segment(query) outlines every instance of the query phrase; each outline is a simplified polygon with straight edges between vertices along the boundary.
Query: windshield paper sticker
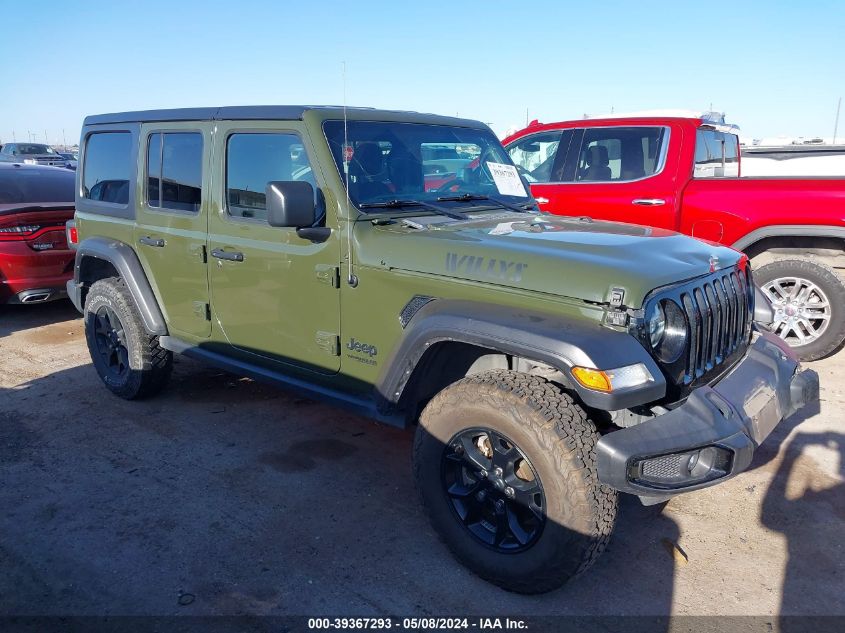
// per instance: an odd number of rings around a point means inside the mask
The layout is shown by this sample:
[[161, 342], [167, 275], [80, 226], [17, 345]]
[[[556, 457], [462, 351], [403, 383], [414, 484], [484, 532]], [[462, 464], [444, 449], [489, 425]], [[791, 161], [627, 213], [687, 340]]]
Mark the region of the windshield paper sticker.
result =
[[490, 162], [486, 162], [498, 190], [501, 195], [508, 195], [522, 197], [529, 197], [515, 166], [505, 164]]

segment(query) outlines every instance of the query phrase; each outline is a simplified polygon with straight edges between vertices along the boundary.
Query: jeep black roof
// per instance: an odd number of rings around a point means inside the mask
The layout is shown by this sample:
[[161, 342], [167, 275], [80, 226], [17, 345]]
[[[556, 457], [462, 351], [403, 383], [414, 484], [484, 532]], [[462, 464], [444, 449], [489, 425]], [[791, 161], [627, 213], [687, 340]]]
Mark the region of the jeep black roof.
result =
[[[283, 105], [256, 105], [252, 106], [232, 106], [188, 108], [140, 111], [91, 115], [85, 118], [84, 126], [103, 124], [140, 122], [186, 121], [197, 120], [302, 120], [304, 112], [312, 110], [332, 111], [342, 117], [343, 106]], [[466, 127], [487, 127], [478, 121], [438, 115], [360, 107], [346, 107], [347, 112], [351, 115], [355, 114], [357, 119], [361, 118], [360, 113], [400, 115], [406, 115], [419, 122], [436, 123]]]

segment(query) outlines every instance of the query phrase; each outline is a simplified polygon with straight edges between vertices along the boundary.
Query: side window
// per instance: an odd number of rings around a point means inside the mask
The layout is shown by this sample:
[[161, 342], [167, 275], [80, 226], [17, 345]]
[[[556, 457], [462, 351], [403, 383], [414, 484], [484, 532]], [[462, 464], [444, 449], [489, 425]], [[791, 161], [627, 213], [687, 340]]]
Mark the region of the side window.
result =
[[693, 176], [697, 178], [718, 177], [739, 177], [738, 139], [736, 135], [707, 129], [698, 129], [696, 135], [695, 160]]
[[129, 187], [132, 170], [132, 138], [130, 132], [97, 132], [90, 135], [87, 140], [82, 177], [82, 197], [92, 200], [127, 205], [129, 200]]
[[661, 159], [667, 138], [666, 127], [604, 127], [604, 128], [586, 128], [579, 155], [576, 176], [576, 181], [595, 182], [605, 182], [638, 180], [656, 174], [661, 167]]
[[300, 137], [292, 133], [236, 133], [229, 136], [226, 151], [226, 197], [228, 214], [233, 217], [267, 220], [265, 187], [269, 181], [305, 181], [311, 183], [317, 193], [316, 184], [312, 168]]
[[198, 212], [201, 204], [203, 138], [201, 133], [166, 132], [150, 134], [147, 151], [147, 200], [150, 207], [192, 212]]
[[557, 164], [565, 159], [565, 155], [571, 132], [566, 131], [566, 141], [562, 143], [563, 131], [559, 130], [532, 135], [519, 140], [507, 148], [508, 153], [522, 175], [530, 182], [538, 183], [557, 182], [561, 181]]

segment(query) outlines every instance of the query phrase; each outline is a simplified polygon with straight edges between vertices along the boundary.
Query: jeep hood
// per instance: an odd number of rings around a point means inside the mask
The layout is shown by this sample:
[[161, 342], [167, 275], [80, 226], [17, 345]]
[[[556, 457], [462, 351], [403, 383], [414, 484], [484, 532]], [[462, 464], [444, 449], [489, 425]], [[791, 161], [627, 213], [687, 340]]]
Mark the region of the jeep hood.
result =
[[390, 224], [376, 225], [370, 222], [360, 222], [356, 234], [360, 247], [359, 263], [476, 281], [600, 303], [608, 302], [612, 288], [625, 289], [624, 305], [639, 308], [646, 295], [654, 289], [734, 266], [743, 255], [733, 249], [701, 241], [671, 231], [635, 225], [547, 215], [480, 213], [467, 221], [456, 221], [439, 216], [413, 217], [416, 227], [408, 226], [399, 218]]

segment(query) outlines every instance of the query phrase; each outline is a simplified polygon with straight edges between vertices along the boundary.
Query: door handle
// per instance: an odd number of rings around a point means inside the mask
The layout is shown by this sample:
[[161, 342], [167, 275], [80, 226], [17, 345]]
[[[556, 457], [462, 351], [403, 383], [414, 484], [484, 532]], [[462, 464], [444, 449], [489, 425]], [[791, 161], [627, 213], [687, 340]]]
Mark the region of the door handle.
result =
[[548, 204], [550, 200], [544, 197], [535, 197], [535, 201], [539, 204]]
[[165, 246], [165, 240], [161, 238], [155, 238], [148, 236], [139, 238], [139, 243], [149, 246], [161, 248]]
[[660, 206], [665, 204], [667, 202], [663, 199], [655, 198], [644, 198], [642, 199], [636, 199], [632, 200], [632, 204], [636, 205], [645, 206]]
[[211, 252], [212, 256], [218, 259], [230, 261], [240, 262], [244, 261], [244, 256], [242, 252], [232, 251], [225, 251], [221, 249], [213, 249]]

